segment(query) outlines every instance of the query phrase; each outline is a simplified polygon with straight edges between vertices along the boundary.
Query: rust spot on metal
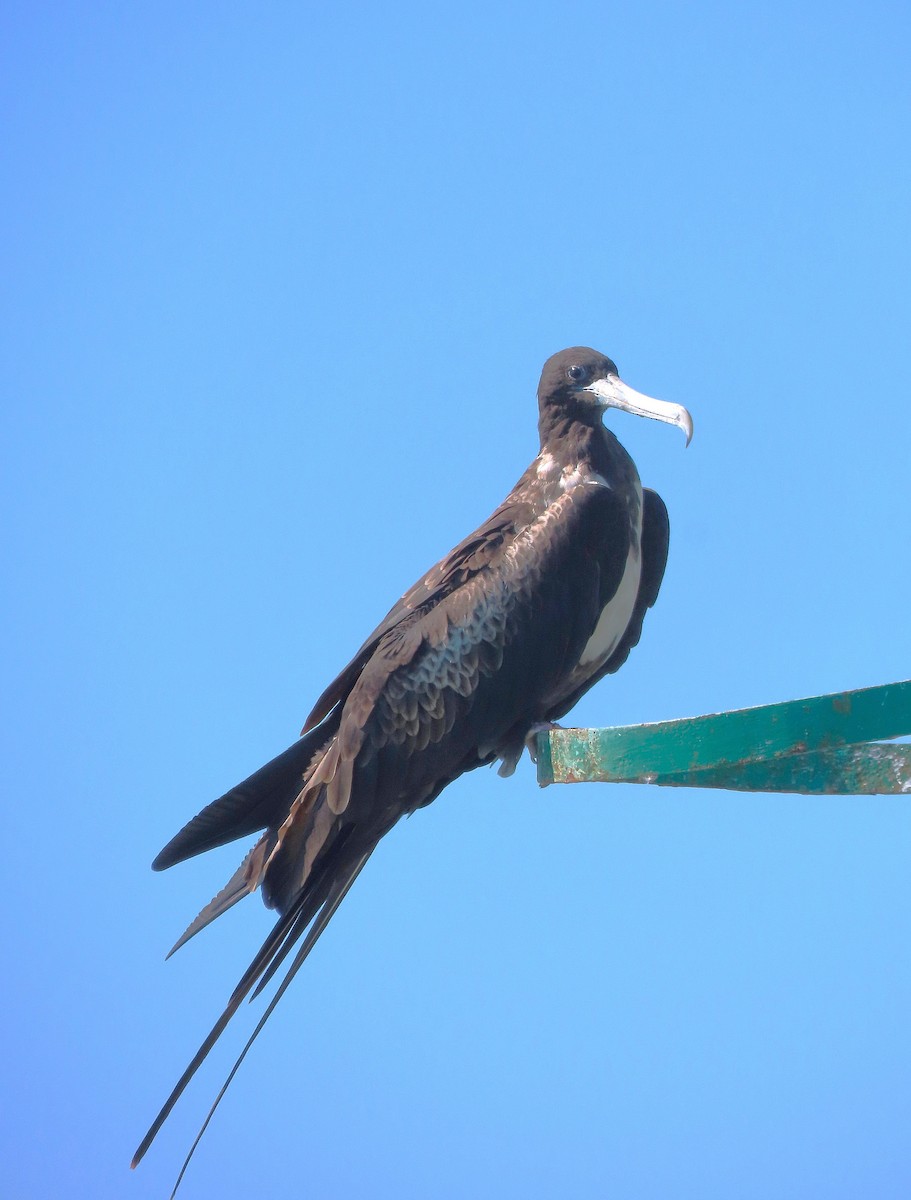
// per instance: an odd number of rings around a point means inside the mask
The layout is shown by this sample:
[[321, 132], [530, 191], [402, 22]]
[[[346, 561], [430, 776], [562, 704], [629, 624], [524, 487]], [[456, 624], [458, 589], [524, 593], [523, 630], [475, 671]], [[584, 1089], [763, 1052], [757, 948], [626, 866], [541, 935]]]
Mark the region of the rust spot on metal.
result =
[[847, 715], [850, 714], [852, 708], [851, 695], [843, 695], [833, 698], [833, 709], [837, 712]]

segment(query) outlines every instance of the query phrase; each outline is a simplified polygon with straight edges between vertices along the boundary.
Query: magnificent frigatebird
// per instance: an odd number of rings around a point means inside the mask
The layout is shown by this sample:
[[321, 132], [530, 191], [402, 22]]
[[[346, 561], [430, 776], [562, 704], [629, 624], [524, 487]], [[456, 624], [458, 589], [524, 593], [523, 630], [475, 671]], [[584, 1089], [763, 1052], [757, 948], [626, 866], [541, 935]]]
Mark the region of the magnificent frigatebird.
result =
[[241, 1003], [264, 988], [302, 937], [296, 956], [224, 1085], [229, 1084], [244, 1055], [378, 843], [402, 816], [430, 803], [460, 774], [501, 758], [501, 773], [510, 773], [536, 730], [563, 716], [598, 679], [619, 669], [639, 640], [644, 616], [657, 598], [667, 559], [669, 529], [666, 509], [658, 494], [642, 487], [633, 461], [601, 418], [608, 407], [678, 425], [690, 439], [693, 425], [687, 409], [642, 395], [623, 383], [612, 360], [587, 347], [563, 350], [546, 361], [538, 389], [540, 452], [496, 511], [404, 594], [317, 701], [296, 743], [194, 817], [162, 850], [152, 865], [158, 871], [217, 846], [265, 830], [230, 880], [181, 936], [174, 950], [256, 887], [279, 918], [137, 1150], [133, 1166], [142, 1158], [173, 1106]]

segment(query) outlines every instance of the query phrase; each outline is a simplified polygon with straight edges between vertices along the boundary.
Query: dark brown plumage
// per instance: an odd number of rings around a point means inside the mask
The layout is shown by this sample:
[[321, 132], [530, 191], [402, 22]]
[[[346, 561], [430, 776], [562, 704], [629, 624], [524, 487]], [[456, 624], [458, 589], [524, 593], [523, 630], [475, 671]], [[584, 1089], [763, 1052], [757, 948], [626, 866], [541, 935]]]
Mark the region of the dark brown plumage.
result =
[[408, 590], [316, 702], [299, 741], [192, 819], [159, 854], [152, 866], [159, 870], [231, 840], [264, 831], [231, 880], [190, 926], [175, 948], [256, 887], [280, 917], [136, 1152], [137, 1164], [183, 1090], [243, 1000], [261, 991], [300, 941], [295, 957], [241, 1059], [381, 837], [404, 815], [426, 805], [463, 772], [501, 758], [504, 772], [513, 769], [534, 726], [562, 717], [595, 681], [619, 668], [639, 639], [645, 613], [657, 597], [667, 557], [669, 521], [660, 497], [642, 488], [630, 456], [600, 421], [604, 408], [614, 406], [676, 424], [692, 434], [686, 410], [643, 397], [620, 383], [614, 363], [591, 349], [575, 348], [553, 356], [544, 366], [538, 392], [541, 451], [491, 517]]

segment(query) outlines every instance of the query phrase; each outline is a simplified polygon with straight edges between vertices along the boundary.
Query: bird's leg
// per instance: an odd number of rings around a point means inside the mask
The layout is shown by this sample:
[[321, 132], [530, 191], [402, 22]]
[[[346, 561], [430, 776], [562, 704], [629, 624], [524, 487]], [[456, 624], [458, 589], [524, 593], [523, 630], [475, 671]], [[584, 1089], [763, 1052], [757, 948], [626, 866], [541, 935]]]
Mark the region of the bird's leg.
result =
[[524, 745], [528, 749], [529, 755], [533, 763], [537, 764], [537, 738], [538, 734], [563, 728], [557, 723], [545, 721], [533, 724], [530, 728], [524, 740]]
[[533, 763], [537, 763], [537, 755], [536, 738], [539, 733], [563, 728], [555, 723], [546, 721], [533, 724], [529, 729], [521, 743], [517, 743], [502, 752], [500, 765], [498, 769], [498, 775], [502, 777], [509, 777], [515, 772], [518, 762], [521, 758], [523, 751], [526, 747]]
[[553, 721], [538, 721], [531, 726], [522, 740], [502, 749], [497, 773], [503, 779], [508, 779], [510, 775], [514, 775], [523, 751], [528, 749], [528, 756], [533, 762], [538, 763], [538, 749], [534, 739], [548, 730], [558, 730], [561, 726], [553, 724]]
[[540, 722], [532, 725], [527, 732], [523, 740], [503, 749], [498, 773], [500, 777], [509, 777], [514, 773], [523, 752], [526, 748], [533, 763], [537, 762], [536, 738], [538, 733], [561, 728], [558, 724], [550, 722]]

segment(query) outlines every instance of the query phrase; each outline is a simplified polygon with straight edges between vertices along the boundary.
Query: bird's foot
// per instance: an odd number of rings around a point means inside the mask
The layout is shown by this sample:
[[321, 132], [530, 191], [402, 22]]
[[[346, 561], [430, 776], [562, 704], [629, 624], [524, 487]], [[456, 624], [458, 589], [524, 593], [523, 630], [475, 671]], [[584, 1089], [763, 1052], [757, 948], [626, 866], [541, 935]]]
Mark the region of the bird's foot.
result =
[[525, 738], [524, 745], [528, 749], [529, 755], [533, 763], [537, 764], [537, 736], [541, 733], [563, 728], [559, 724], [552, 722], [540, 722], [531, 726]]
[[514, 773], [525, 749], [527, 749], [532, 762], [537, 763], [537, 751], [536, 738], [539, 733], [561, 728], [558, 724], [550, 722], [535, 723], [530, 727], [522, 742], [503, 750], [498, 773], [501, 777], [509, 777]]

